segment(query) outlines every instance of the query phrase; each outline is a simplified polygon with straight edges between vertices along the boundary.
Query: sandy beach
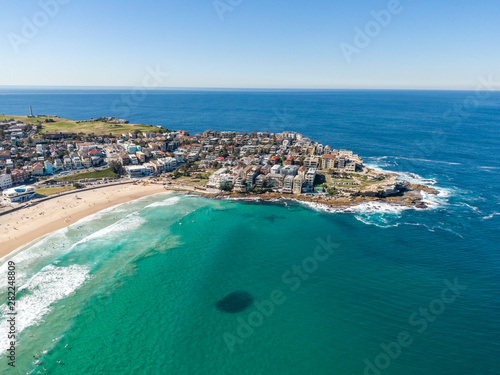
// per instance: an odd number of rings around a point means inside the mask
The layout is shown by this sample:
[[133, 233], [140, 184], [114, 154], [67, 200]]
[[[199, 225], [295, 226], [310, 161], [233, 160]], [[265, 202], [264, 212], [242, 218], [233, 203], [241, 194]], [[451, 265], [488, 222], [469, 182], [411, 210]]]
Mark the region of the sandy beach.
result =
[[54, 197], [54, 198], [0, 217], [0, 259], [14, 250], [44, 235], [72, 224], [85, 217], [107, 208], [143, 197], [167, 191], [163, 185], [147, 184], [126, 184], [126, 185], [102, 187], [84, 191], [76, 191], [72, 194]]

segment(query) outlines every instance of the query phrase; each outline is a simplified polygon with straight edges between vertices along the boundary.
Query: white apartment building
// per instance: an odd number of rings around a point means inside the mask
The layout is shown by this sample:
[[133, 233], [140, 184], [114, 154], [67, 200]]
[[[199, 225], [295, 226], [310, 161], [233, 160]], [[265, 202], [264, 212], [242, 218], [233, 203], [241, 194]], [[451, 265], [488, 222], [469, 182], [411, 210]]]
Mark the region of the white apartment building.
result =
[[5, 173], [0, 175], [0, 189], [4, 190], [12, 186], [12, 181], [11, 174], [10, 174]]

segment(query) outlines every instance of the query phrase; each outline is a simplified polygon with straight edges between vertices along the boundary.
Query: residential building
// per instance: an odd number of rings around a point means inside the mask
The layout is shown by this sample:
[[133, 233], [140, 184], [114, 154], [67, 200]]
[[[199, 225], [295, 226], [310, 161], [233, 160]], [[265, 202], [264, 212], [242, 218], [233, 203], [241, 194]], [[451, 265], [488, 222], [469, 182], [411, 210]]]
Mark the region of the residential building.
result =
[[59, 159], [58, 158], [54, 159], [54, 161], [53, 166], [55, 171], [59, 171], [63, 169], [63, 162]]
[[265, 175], [261, 174], [255, 178], [255, 187], [258, 188], [263, 188], [265, 183]]
[[304, 188], [310, 191], [313, 189], [314, 185], [314, 181], [316, 176], [317, 170], [314, 168], [310, 168], [305, 175], [304, 184]]
[[72, 161], [70, 157], [64, 157], [63, 161], [63, 165], [64, 169], [68, 170], [72, 168]]
[[12, 184], [15, 185], [19, 184], [24, 182], [30, 178], [30, 173], [28, 170], [22, 169], [14, 169], [11, 173]]
[[36, 176], [42, 176], [44, 173], [44, 169], [43, 165], [39, 162], [38, 162], [33, 165], [33, 169], [32, 174]]
[[304, 166], [307, 168], [318, 168], [319, 164], [319, 158], [315, 157], [306, 157], [304, 160]]
[[354, 162], [348, 162], [345, 167], [345, 172], [353, 173], [356, 172], [356, 163]]
[[337, 168], [339, 171], [343, 171], [345, 168], [346, 163], [346, 159], [342, 157], [341, 156], [338, 160]]
[[71, 159], [72, 160], [72, 164], [74, 169], [79, 169], [83, 168], [82, 165], [82, 163], [80, 159], [77, 155], [73, 155]]
[[0, 174], [0, 189], [4, 190], [12, 186], [13, 183], [12, 182], [11, 173], [2, 173], [4, 174]]
[[54, 173], [54, 171], [52, 163], [48, 161], [44, 162], [44, 167], [45, 173], [46, 175], [50, 175]]
[[294, 177], [293, 175], [287, 175], [284, 179], [282, 192], [287, 194], [291, 194], [292, 193]]
[[301, 194], [302, 190], [303, 183], [304, 181], [302, 176], [298, 175], [294, 177], [293, 184], [293, 194]]
[[322, 162], [321, 168], [324, 169], [334, 169], [335, 167], [336, 157], [335, 155], [327, 154], [323, 154], [321, 158]]
[[283, 185], [283, 175], [280, 174], [270, 173], [266, 176], [266, 186], [271, 187], [277, 189], [281, 189]]

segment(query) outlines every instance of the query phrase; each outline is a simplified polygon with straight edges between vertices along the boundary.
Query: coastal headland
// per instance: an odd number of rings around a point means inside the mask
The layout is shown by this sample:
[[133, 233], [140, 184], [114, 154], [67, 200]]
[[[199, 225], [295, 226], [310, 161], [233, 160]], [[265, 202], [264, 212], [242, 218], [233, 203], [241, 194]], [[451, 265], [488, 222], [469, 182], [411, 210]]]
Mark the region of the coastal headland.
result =
[[420, 209], [428, 208], [427, 195], [438, 194], [437, 190], [428, 186], [404, 181], [399, 174], [374, 169], [364, 165], [362, 157], [347, 149], [336, 149], [293, 131], [279, 133], [261, 132], [207, 131], [193, 135], [183, 130], [174, 131], [152, 126], [130, 124], [125, 120], [106, 117], [84, 121], [67, 120], [54, 116], [10, 116], [0, 115], [2, 146], [0, 151], [1, 187], [5, 190], [23, 183], [33, 185], [37, 195], [27, 204], [21, 193], [4, 194], [0, 214], [0, 257], [27, 243], [55, 230], [65, 227], [87, 216], [112, 206], [166, 191], [193, 192], [209, 198], [222, 199], [246, 199], [267, 201], [288, 200], [318, 204], [330, 207], [349, 207], [369, 202], [381, 202]]

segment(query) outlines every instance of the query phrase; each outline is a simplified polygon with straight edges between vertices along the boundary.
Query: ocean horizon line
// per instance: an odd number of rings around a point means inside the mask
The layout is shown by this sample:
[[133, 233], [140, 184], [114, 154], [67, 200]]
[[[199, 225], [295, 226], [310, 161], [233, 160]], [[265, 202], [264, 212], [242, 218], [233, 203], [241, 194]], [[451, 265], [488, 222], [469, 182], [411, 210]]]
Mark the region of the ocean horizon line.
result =
[[[92, 90], [107, 90], [111, 91], [130, 90], [142, 88], [148, 91], [154, 91], [158, 92], [167, 91], [206, 92], [359, 92], [361, 91], [378, 92], [382, 91], [393, 92], [403, 91], [408, 92], [473, 92], [479, 90], [470, 88], [457, 88], [453, 89], [437, 88], [259, 88], [203, 87], [153, 87], [131, 86], [68, 86], [56, 85], [52, 86], [40, 85], [0, 85], [0, 90]], [[500, 90], [493, 89], [493, 90], [486, 89], [481, 91], [500, 92]]]

